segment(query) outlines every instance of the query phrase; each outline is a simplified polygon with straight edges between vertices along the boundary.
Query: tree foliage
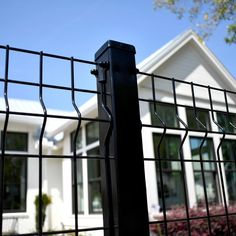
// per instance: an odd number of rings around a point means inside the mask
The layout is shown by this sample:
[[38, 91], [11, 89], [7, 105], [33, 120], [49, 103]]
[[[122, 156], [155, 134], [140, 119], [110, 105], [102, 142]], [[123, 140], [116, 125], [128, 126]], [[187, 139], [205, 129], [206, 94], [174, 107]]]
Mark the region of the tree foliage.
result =
[[226, 43], [231, 44], [236, 44], [236, 0], [188, 0], [190, 1], [182, 0], [154, 0], [154, 4], [156, 9], [165, 8], [176, 14], [179, 19], [186, 15], [188, 16], [191, 22], [195, 24], [196, 30], [203, 39], [207, 39], [213, 32], [216, 27], [222, 22], [226, 22], [228, 26], [227, 29], [227, 34], [225, 38]]

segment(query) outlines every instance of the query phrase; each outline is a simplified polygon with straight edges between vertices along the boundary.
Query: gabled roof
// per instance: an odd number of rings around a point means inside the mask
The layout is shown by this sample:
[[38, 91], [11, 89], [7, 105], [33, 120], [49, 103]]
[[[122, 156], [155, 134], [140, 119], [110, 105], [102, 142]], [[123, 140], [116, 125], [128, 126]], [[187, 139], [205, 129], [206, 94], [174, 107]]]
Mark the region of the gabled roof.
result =
[[[137, 66], [138, 69], [147, 73], [152, 73], [178, 51], [189, 42], [193, 42], [197, 47], [214, 67], [219, 73], [222, 77], [226, 79], [232, 88], [236, 88], [236, 85], [234, 77], [232, 76], [224, 66], [216, 57], [206, 45], [202, 42], [200, 42], [199, 38], [196, 33], [192, 30], [189, 30], [179, 35], [175, 38], [166, 44], [158, 50], [145, 59], [140, 63]], [[142, 75], [138, 77], [138, 83], [140, 83], [147, 77]], [[182, 78], [177, 78], [180, 79]]]

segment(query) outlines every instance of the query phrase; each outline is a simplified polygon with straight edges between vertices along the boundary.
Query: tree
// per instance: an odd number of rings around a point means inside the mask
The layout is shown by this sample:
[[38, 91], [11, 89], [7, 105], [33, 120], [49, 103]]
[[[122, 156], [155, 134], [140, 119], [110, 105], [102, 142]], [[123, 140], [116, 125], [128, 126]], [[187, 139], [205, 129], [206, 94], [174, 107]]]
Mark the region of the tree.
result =
[[187, 15], [192, 23], [195, 23], [196, 29], [198, 33], [203, 39], [207, 39], [213, 32], [216, 27], [222, 22], [226, 22], [228, 26], [227, 29], [227, 34], [225, 38], [226, 43], [231, 44], [236, 44], [236, 0], [188, 0], [190, 1], [182, 0], [154, 0], [154, 4], [156, 9], [161, 8], [165, 8], [169, 10], [176, 15], [180, 20], [183, 16]]

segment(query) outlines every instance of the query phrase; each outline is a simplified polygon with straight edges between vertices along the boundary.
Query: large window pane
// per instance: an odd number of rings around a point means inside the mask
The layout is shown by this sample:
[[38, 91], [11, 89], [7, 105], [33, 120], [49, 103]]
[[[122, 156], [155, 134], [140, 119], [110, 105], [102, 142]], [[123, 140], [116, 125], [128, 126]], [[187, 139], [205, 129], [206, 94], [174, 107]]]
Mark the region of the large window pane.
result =
[[[190, 108], [186, 108], [186, 112], [187, 118], [188, 126], [190, 129], [203, 130], [204, 130], [204, 127], [197, 121], [195, 116], [194, 109]], [[197, 109], [197, 117], [200, 122], [209, 130], [211, 129], [210, 123], [209, 112], [208, 110], [201, 109]]]
[[229, 161], [224, 163], [225, 172], [226, 178], [227, 188], [229, 199], [229, 201], [236, 201], [236, 163], [236, 140], [224, 140], [222, 144], [222, 152], [224, 161]]
[[5, 158], [4, 173], [4, 187], [3, 185], [4, 197], [3, 204], [4, 212], [8, 212], [25, 211], [26, 209], [26, 191], [27, 169], [27, 159], [25, 158], [7, 157]]
[[[5, 156], [4, 171], [3, 195], [4, 199], [3, 200], [3, 208], [4, 212], [13, 212], [26, 211], [26, 197], [27, 175], [27, 158], [21, 157], [15, 157], [13, 153], [11, 156]], [[5, 147], [6, 152], [10, 151], [23, 152], [27, 152], [28, 148], [28, 133], [10, 132], [6, 132]]]
[[87, 145], [92, 143], [98, 140], [99, 138], [99, 123], [97, 122], [91, 122], [87, 124], [86, 127], [86, 143]]
[[209, 203], [218, 202], [218, 191], [216, 166], [215, 159], [214, 148], [212, 139], [206, 139], [202, 147], [201, 151], [203, 163], [203, 171], [200, 163], [200, 147], [202, 142], [202, 138], [196, 137], [191, 137], [190, 140], [192, 159], [195, 160], [199, 161], [199, 162], [193, 162], [193, 166], [195, 182], [195, 187], [197, 202], [201, 203], [205, 202], [204, 189], [204, 187], [202, 177], [202, 172], [204, 173], [204, 177], [206, 186], [207, 196]]
[[[100, 160], [92, 159], [88, 159], [88, 176], [89, 204], [89, 212], [92, 213], [101, 213], [102, 211], [102, 205], [101, 186], [101, 173]], [[86, 153], [89, 155], [99, 155], [99, 149], [98, 147], [96, 148], [91, 150]]]
[[172, 104], [160, 103], [156, 103], [156, 112], [158, 116], [158, 117], [155, 114], [154, 103], [150, 103], [151, 121], [153, 126], [154, 125], [163, 127], [163, 125], [158, 118], [159, 117], [165, 124], [168, 127], [175, 128], [179, 127], [177, 119], [175, 110], [175, 106]]
[[[157, 148], [161, 138], [161, 134], [153, 134], [154, 146], [154, 150], [156, 158], [167, 159], [173, 159], [173, 161], [169, 160], [165, 161], [162, 160], [161, 166], [162, 168], [163, 181], [164, 193], [164, 197], [166, 208], [168, 209], [176, 205], [180, 205], [184, 203], [184, 188], [181, 170], [180, 162], [175, 160], [179, 159], [179, 149], [181, 140], [180, 136], [174, 135], [166, 135], [161, 143], [160, 148], [160, 157], [158, 157], [158, 153]], [[160, 208], [162, 209], [163, 205], [162, 200], [161, 188], [160, 175], [159, 161], [156, 162], [157, 178], [158, 192]]]

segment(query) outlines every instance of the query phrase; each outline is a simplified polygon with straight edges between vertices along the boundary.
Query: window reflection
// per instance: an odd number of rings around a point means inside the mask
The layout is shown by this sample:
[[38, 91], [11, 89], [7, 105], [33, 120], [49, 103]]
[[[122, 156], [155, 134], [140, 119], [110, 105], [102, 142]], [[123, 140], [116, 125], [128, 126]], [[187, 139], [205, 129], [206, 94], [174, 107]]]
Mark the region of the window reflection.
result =
[[[178, 121], [176, 116], [175, 107], [173, 104], [161, 103], [157, 102], [159, 103], [156, 103], [156, 110], [157, 114], [159, 117], [165, 124], [168, 127], [176, 128], [179, 127]], [[151, 121], [153, 126], [154, 125], [163, 127], [163, 125], [155, 114], [154, 103], [150, 103]]]
[[[164, 197], [166, 208], [169, 209], [175, 205], [179, 205], [184, 203], [184, 192], [182, 176], [181, 171], [181, 167], [179, 161], [174, 161], [169, 160], [165, 161], [162, 161], [162, 173], [163, 177]], [[156, 158], [167, 159], [179, 159], [179, 150], [181, 139], [180, 141], [180, 136], [174, 135], [166, 135], [161, 143], [160, 148], [160, 157], [158, 157], [157, 148], [161, 138], [161, 134], [153, 134], [154, 145], [154, 149]], [[160, 173], [159, 163], [157, 160], [156, 164], [157, 176], [158, 193], [159, 199], [159, 203], [161, 208], [163, 207], [161, 190]]]
[[[205, 129], [196, 119], [195, 112], [194, 114], [194, 109], [190, 108], [186, 108], [186, 112], [187, 118], [188, 127], [191, 129], [199, 130], [203, 130]], [[201, 109], [197, 109], [197, 117], [200, 122], [208, 129], [206, 130], [211, 130], [210, 119], [209, 115], [209, 111], [207, 110]]]
[[[195, 187], [197, 202], [200, 203], [205, 202], [204, 189], [204, 187], [202, 177], [202, 171], [204, 174], [204, 176], [208, 201], [214, 203], [218, 202], [218, 198], [217, 179], [216, 165], [215, 162], [209, 162], [211, 161], [215, 161], [214, 147], [213, 144], [212, 139], [206, 139], [203, 145], [201, 150], [200, 149], [200, 146], [202, 142], [202, 138], [195, 137], [191, 137], [190, 140], [192, 159], [195, 160], [199, 161], [199, 162], [193, 162], [193, 166], [195, 183]], [[200, 152], [201, 151], [203, 164], [203, 170], [202, 170], [200, 162]]]

